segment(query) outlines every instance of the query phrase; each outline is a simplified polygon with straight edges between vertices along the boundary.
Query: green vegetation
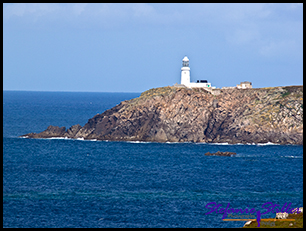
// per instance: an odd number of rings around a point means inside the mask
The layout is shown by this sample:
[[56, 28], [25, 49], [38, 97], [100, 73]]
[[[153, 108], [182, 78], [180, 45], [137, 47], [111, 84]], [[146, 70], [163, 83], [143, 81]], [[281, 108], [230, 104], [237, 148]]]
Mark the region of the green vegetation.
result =
[[[156, 96], [165, 96], [170, 95], [170, 94], [181, 90], [182, 88], [176, 87], [166, 86], [168, 87], [153, 88], [146, 91], [141, 94], [139, 98], [144, 99], [145, 99]], [[188, 90], [191, 92], [208, 93], [207, 91], [201, 88], [187, 88], [187, 91]], [[184, 90], [186, 88], [183, 88]]]
[[286, 91], [286, 92], [282, 94], [282, 97], [284, 97], [288, 96], [291, 92], [290, 91]]
[[139, 98], [147, 98], [155, 96], [164, 96], [169, 94], [177, 90], [176, 89], [175, 87], [171, 87], [167, 86], [169, 87], [153, 88], [148, 90], [142, 93]]

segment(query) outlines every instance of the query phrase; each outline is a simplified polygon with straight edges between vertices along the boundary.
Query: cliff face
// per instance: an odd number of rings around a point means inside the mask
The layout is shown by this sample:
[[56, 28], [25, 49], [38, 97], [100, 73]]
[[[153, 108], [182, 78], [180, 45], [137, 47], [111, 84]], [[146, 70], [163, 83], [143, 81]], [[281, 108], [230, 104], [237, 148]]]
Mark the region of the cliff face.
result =
[[142, 93], [140, 97], [127, 101], [123, 101], [118, 105], [88, 120], [84, 127], [75, 125], [68, 129], [51, 126], [39, 134], [31, 133], [24, 135], [30, 138], [62, 137], [107, 140], [139, 141], [176, 142], [205, 142], [252, 143], [263, 143], [270, 142], [282, 144], [303, 144], [303, 86], [297, 86], [283, 87], [252, 89], [234, 89], [222, 90], [221, 95], [215, 96], [200, 88], [194, 89], [167, 87], [152, 89]]

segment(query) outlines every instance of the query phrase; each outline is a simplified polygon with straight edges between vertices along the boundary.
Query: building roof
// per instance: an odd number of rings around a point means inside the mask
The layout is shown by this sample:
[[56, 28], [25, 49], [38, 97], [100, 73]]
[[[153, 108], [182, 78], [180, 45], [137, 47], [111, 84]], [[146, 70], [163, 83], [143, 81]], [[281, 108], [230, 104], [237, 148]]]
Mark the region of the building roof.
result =
[[245, 83], [250, 84], [252, 83], [248, 81], [243, 81], [245, 82], [241, 82], [240, 84], [244, 84], [242, 83], [247, 84]]

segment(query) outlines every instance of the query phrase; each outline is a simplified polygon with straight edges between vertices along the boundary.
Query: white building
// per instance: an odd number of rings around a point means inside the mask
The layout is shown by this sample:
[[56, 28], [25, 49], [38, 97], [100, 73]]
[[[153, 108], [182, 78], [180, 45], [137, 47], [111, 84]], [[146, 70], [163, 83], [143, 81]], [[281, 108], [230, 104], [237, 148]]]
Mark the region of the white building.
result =
[[189, 88], [210, 88], [214, 89], [216, 87], [212, 87], [210, 82], [209, 84], [207, 81], [208, 80], [197, 80], [197, 82], [190, 82], [190, 73], [189, 60], [187, 56], [185, 56], [182, 61], [183, 61], [182, 67], [181, 70], [181, 84], [184, 85]]
[[239, 89], [243, 89], [252, 88], [252, 83], [248, 81], [244, 81], [244, 82], [239, 83], [241, 84], [237, 84], [237, 88]]

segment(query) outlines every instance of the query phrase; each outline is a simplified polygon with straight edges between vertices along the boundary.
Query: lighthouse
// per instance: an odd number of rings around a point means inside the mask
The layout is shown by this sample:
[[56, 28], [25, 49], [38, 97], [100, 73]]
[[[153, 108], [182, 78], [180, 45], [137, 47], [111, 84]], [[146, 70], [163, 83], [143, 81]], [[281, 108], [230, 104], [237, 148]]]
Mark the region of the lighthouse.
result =
[[191, 82], [190, 79], [190, 73], [189, 60], [187, 56], [185, 56], [182, 61], [181, 74], [181, 84], [177, 84], [173, 85], [176, 86], [180, 87], [184, 86], [188, 88], [203, 88], [209, 91], [213, 89], [216, 89], [216, 87], [212, 87], [211, 83], [210, 83], [206, 80], [197, 80], [197, 82]]
[[189, 60], [187, 56], [185, 56], [182, 61], [184, 62], [182, 62], [181, 75], [181, 84], [186, 85], [184, 86], [189, 86], [190, 84], [190, 75]]

